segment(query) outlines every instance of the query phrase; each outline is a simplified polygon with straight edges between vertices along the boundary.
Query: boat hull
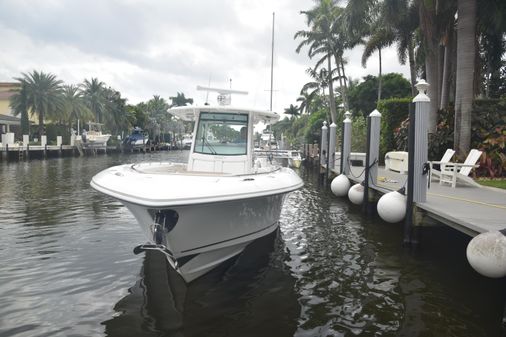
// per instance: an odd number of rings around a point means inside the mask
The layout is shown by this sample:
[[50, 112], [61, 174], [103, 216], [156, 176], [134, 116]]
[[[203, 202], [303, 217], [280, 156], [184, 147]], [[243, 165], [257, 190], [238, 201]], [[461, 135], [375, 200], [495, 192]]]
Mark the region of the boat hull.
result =
[[122, 202], [136, 218], [147, 239], [152, 242], [155, 235], [153, 213], [161, 209], [175, 211], [178, 215], [178, 221], [170, 231], [164, 233], [164, 244], [171, 252], [173, 256], [166, 256], [169, 262], [183, 278], [186, 282], [190, 282], [214, 268], [226, 260], [240, 254], [248, 244], [255, 240], [271, 233], [278, 228], [278, 222], [285, 194], [272, 195], [248, 199], [233, 200], [225, 202], [162, 207], [155, 209], [127, 202]]

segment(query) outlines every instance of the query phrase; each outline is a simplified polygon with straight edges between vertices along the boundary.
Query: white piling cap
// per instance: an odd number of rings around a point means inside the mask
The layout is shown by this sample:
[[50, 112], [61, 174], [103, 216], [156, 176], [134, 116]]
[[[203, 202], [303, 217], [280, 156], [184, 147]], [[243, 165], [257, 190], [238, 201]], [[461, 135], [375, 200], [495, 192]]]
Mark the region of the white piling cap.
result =
[[344, 122], [347, 123], [351, 123], [351, 117], [352, 113], [350, 111], [346, 111], [344, 114], [345, 117]]
[[323, 121], [323, 124], [322, 129], [327, 129], [327, 122], [325, 121]]
[[376, 109], [374, 109], [370, 114], [369, 116], [372, 117], [381, 117], [381, 113]]
[[418, 94], [413, 100], [413, 102], [430, 102], [430, 98], [427, 96], [426, 92], [430, 85], [423, 79], [420, 79], [415, 86], [417, 89], [419, 93]]

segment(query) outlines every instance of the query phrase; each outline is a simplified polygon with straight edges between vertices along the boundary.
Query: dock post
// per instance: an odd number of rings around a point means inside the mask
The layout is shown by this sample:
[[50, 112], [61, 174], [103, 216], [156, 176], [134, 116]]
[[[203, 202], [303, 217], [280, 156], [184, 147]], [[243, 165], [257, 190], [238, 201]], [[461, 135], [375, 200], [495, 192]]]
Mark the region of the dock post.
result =
[[329, 166], [325, 164], [327, 163], [328, 140], [328, 131], [327, 122], [323, 120], [323, 125], [321, 129], [321, 135], [318, 166], [319, 172], [319, 180], [320, 178], [322, 184], [326, 184], [325, 183], [326, 168]]
[[321, 137], [320, 156], [320, 165], [323, 166], [326, 164], [326, 153], [328, 145], [327, 140], [328, 142], [328, 130], [327, 123], [325, 120], [321, 129]]
[[47, 158], [47, 137], [46, 135], [42, 135], [41, 138], [41, 147], [42, 145], [44, 149], [43, 152], [43, 157], [46, 158]]
[[430, 98], [426, 95], [426, 91], [429, 86], [422, 78], [415, 86], [419, 92], [410, 105], [408, 145], [408, 173], [407, 204], [406, 217], [404, 227], [404, 244], [409, 244], [416, 245], [418, 242], [418, 238], [415, 221], [416, 203], [425, 202], [427, 193], [427, 180], [429, 176], [427, 167], [428, 153], [428, 121]]
[[376, 108], [368, 115], [367, 136], [367, 142], [366, 165], [364, 173], [364, 188], [363, 211], [370, 214], [372, 211], [370, 201], [372, 201], [374, 194], [374, 190], [369, 187], [377, 184], [377, 173], [379, 157], [380, 130], [381, 124], [381, 114]]
[[337, 125], [334, 123], [332, 123], [329, 128], [330, 135], [329, 140], [329, 170], [334, 169], [335, 165], [336, 140], [337, 136], [336, 131]]
[[25, 148], [25, 158], [28, 159], [29, 159], [29, 135], [23, 135], [23, 145]]
[[352, 122], [350, 118], [351, 114], [348, 110], [345, 114], [345, 118], [343, 122], [342, 142], [341, 147], [341, 162], [340, 173], [347, 175], [350, 173], [350, 163], [349, 158], [351, 151], [351, 136], [352, 136], [351, 132]]
[[57, 136], [57, 146], [59, 147], [58, 154], [60, 158], [62, 155], [62, 136]]

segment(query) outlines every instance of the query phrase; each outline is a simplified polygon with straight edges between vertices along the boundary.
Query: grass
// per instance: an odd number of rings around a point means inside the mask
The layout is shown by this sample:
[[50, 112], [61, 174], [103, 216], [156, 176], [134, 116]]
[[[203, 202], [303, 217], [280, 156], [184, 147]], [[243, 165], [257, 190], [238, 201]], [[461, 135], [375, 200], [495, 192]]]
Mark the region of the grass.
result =
[[506, 189], [506, 179], [499, 179], [481, 178], [483, 179], [478, 179], [477, 182], [482, 185], [487, 186], [504, 189]]

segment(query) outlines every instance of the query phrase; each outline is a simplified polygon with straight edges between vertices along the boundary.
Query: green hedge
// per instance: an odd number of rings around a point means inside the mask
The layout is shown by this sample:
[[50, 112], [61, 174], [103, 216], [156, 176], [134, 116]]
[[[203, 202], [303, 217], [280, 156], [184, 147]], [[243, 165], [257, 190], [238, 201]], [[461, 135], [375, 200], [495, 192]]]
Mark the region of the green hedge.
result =
[[400, 125], [402, 121], [409, 117], [409, 105], [413, 98], [391, 98], [389, 99], [381, 100], [378, 105], [378, 109], [382, 115], [381, 122], [381, 133], [380, 152], [383, 154], [389, 151], [397, 150], [394, 138], [394, 132]]

